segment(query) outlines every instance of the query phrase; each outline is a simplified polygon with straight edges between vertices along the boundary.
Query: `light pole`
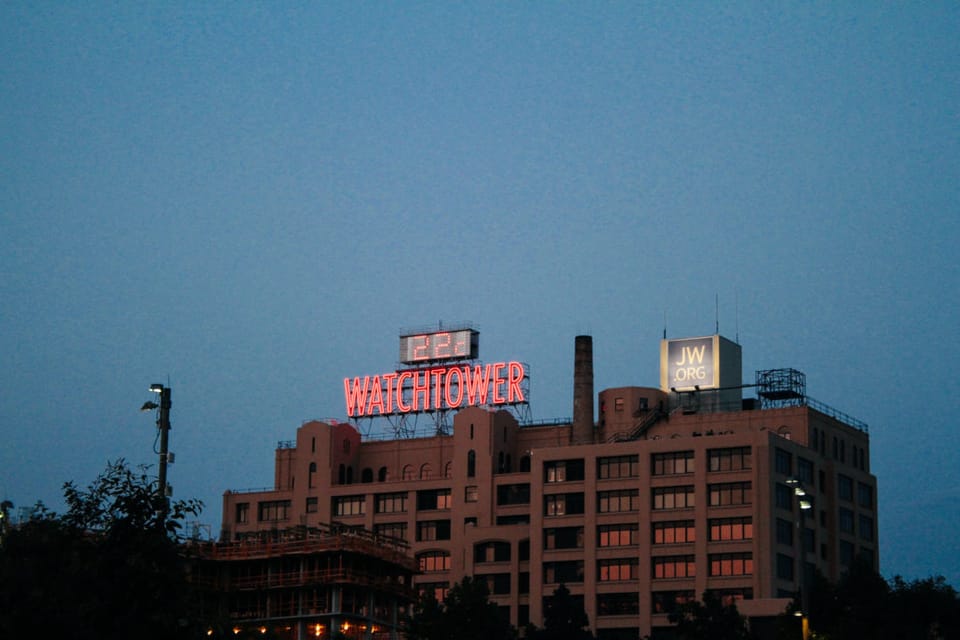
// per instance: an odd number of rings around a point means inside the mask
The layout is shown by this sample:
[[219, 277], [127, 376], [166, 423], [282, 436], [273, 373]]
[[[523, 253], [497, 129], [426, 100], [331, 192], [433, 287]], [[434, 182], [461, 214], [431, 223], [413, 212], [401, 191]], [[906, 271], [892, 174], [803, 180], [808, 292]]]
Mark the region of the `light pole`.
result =
[[167, 468], [168, 461], [171, 457], [168, 453], [168, 443], [170, 427], [169, 413], [172, 405], [171, 398], [171, 389], [159, 383], [150, 384], [149, 390], [159, 395], [159, 404], [148, 401], [141, 407], [141, 411], [159, 409], [157, 424], [159, 430], [160, 440], [158, 482], [158, 491], [160, 515], [159, 519], [161, 527], [164, 527], [168, 508]]
[[798, 555], [797, 553], [800, 575], [800, 608], [798, 614], [802, 619], [802, 634], [803, 640], [807, 640], [809, 636], [809, 618], [810, 608], [808, 588], [806, 574], [806, 553], [804, 537], [805, 533], [804, 525], [806, 512], [812, 510], [813, 505], [812, 498], [806, 491], [798, 478], [790, 477], [785, 481], [793, 490], [794, 495], [797, 499], [799, 510], [796, 520]]

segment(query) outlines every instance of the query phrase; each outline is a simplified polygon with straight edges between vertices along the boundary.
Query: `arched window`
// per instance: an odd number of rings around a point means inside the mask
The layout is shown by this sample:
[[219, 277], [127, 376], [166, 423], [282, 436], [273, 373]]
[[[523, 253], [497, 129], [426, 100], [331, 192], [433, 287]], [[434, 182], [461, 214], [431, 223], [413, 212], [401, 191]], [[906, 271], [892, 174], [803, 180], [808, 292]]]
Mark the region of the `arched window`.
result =
[[429, 463], [426, 463], [421, 466], [419, 476], [421, 480], [428, 479], [432, 478], [432, 471], [431, 467]]
[[444, 469], [444, 478], [451, 478], [452, 476], [452, 462], [449, 461], [445, 464]]
[[498, 455], [498, 468], [497, 473], [505, 473], [505, 454], [501, 451]]
[[381, 467], [378, 471], [378, 482], [384, 482], [388, 479], [388, 474], [387, 467], [383, 466], [385, 467]]
[[475, 477], [476, 473], [476, 454], [474, 450], [470, 450], [467, 455], [467, 477], [471, 478]]
[[315, 475], [317, 470], [316, 462], [310, 462], [308, 470], [308, 488], [314, 488]]
[[346, 470], [345, 465], [341, 464], [338, 469], [338, 484], [345, 484], [346, 480]]
[[348, 484], [352, 484], [353, 482], [353, 468], [351, 467], [347, 467], [346, 472], [346, 483]]
[[411, 480], [415, 479], [414, 471], [413, 466], [408, 464], [403, 467], [402, 472], [402, 480]]
[[373, 470], [370, 468], [364, 468], [361, 473], [361, 483], [369, 483], [373, 482]]
[[520, 472], [530, 472], [531, 468], [531, 459], [529, 455], [523, 455], [520, 460], [520, 469], [519, 467]]

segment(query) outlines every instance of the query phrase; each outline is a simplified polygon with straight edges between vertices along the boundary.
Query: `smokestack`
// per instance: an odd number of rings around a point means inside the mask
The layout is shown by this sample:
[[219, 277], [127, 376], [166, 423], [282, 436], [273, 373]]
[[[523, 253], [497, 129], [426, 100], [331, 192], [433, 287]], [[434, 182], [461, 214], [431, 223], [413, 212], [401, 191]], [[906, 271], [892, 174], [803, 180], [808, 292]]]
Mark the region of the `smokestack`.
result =
[[571, 436], [572, 444], [583, 444], [592, 443], [594, 439], [593, 363], [592, 354], [592, 336], [581, 335], [575, 338], [574, 386], [573, 421]]

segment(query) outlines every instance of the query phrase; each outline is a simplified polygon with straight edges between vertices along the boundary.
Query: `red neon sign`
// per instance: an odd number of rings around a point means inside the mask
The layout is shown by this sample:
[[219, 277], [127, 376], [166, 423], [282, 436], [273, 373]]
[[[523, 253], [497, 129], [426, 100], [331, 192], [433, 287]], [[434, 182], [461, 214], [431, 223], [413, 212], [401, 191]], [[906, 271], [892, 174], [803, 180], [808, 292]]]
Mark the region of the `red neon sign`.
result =
[[525, 374], [523, 364], [513, 361], [481, 365], [466, 364], [406, 370], [377, 375], [343, 379], [347, 414], [350, 417], [365, 417], [458, 408], [464, 406], [499, 405], [524, 403], [525, 399], [521, 384]]

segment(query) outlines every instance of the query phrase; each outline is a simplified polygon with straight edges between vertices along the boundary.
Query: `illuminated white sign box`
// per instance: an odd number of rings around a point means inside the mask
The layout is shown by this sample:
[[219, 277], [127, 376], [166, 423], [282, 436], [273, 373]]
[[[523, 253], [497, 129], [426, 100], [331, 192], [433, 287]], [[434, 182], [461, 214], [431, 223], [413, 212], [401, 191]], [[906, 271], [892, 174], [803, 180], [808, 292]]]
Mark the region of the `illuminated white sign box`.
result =
[[666, 391], [685, 391], [738, 387], [741, 383], [741, 349], [739, 345], [719, 335], [703, 337], [661, 340], [661, 390]]

